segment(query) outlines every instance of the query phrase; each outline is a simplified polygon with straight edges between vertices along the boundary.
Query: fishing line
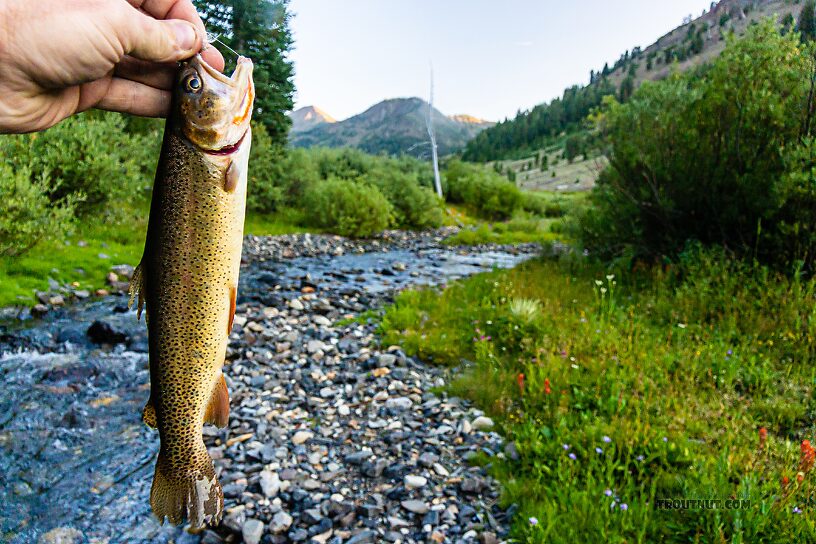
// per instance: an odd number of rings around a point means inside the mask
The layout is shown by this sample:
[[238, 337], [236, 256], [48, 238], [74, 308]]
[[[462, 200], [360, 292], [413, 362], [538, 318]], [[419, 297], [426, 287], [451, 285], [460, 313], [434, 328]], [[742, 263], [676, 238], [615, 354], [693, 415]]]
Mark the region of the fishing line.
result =
[[223, 46], [237, 57], [240, 58], [244, 56], [237, 52], [225, 43], [219, 39], [221, 35], [208, 33], [206, 35], [208, 43], [213, 44], [211, 43], [217, 42]]

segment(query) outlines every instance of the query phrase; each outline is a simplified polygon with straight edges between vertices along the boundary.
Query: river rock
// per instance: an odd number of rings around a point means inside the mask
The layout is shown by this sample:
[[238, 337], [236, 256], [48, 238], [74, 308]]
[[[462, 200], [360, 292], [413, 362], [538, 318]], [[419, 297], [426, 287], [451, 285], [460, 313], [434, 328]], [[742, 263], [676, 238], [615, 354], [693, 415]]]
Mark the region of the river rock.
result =
[[475, 418], [471, 424], [473, 429], [482, 431], [485, 430], [489, 430], [493, 428], [494, 424], [493, 420], [491, 418], [484, 416], [480, 416]]
[[259, 544], [264, 530], [264, 524], [259, 520], [250, 518], [245, 521], [242, 527], [242, 535], [243, 539], [246, 544]]

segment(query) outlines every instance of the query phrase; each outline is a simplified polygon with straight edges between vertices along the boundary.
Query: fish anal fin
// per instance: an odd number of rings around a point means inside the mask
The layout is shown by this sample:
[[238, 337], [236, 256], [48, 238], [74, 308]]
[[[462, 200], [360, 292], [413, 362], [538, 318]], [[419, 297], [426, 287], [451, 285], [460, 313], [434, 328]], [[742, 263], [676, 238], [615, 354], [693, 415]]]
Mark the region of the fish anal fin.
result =
[[157, 417], [155, 407], [153, 401], [151, 397], [145, 405], [142, 414], [142, 419], [144, 423], [148, 426], [152, 428], [157, 428]]
[[222, 373], [220, 377], [216, 382], [211, 398], [206, 410], [204, 419], [205, 423], [210, 423], [222, 428], [226, 426], [228, 422], [229, 412], [229, 396], [225, 379]]
[[237, 288], [233, 285], [229, 290], [230, 295], [229, 306], [229, 317], [228, 321], [227, 334], [229, 335], [233, 327], [235, 314], [236, 310], [237, 292]]
[[143, 268], [143, 262], [140, 262], [138, 266], [135, 268], [128, 287], [129, 300], [128, 305], [129, 308], [133, 306], [134, 301], [137, 301], [137, 320], [140, 320], [142, 312], [145, 306], [145, 278]]

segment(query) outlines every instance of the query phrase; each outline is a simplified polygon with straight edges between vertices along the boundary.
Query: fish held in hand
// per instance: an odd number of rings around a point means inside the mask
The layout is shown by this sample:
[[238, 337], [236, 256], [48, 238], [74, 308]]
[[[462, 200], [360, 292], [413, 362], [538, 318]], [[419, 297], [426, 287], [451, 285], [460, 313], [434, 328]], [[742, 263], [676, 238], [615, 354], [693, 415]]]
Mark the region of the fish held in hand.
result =
[[223, 507], [223, 492], [202, 436], [204, 422], [224, 427], [228, 420], [229, 398], [222, 370], [235, 309], [243, 235], [246, 196], [247, 166], [251, 141], [250, 121], [254, 97], [251, 60], [241, 57], [232, 78], [220, 73], [198, 56], [180, 65], [173, 98], [172, 112], [167, 122], [154, 186], [144, 254], [130, 284], [131, 303], [138, 297], [138, 316], [146, 304], [151, 390], [142, 416], [145, 423], [159, 430], [161, 443], [149, 500], [156, 517], [178, 525], [186, 519], [193, 529], [220, 523]]

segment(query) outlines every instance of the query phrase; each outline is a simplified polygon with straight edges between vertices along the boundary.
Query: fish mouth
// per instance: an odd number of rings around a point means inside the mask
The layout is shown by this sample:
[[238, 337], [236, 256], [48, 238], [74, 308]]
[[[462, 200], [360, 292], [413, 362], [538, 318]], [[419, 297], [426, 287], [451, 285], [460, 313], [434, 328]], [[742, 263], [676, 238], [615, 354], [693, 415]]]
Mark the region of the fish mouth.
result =
[[218, 149], [204, 149], [203, 151], [209, 155], [224, 156], [230, 155], [234, 153], [239, 150], [248, 132], [248, 130], [243, 133], [243, 134], [238, 141], [233, 144], [229, 144]]

